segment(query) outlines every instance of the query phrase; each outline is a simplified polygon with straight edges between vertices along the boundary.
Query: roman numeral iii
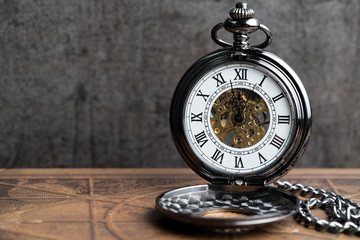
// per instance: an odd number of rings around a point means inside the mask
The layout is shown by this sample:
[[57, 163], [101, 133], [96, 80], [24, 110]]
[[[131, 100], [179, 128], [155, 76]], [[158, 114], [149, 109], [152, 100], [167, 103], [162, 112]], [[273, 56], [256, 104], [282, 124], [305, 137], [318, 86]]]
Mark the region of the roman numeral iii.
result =
[[290, 124], [290, 115], [278, 115], [278, 124]]

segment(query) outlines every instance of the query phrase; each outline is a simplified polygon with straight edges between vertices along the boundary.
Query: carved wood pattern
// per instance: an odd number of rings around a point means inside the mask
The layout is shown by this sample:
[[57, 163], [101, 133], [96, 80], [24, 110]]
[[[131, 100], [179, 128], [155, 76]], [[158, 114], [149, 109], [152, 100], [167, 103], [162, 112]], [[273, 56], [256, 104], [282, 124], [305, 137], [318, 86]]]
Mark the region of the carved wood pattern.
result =
[[[283, 238], [292, 239], [338, 239], [353, 238], [345, 235], [337, 235], [306, 228], [296, 223], [292, 217], [249, 233], [234, 235], [229, 235], [209, 233], [163, 218], [154, 208], [155, 198], [163, 192], [183, 186], [206, 183], [189, 169], [40, 169], [14, 169], [12, 170], [0, 170], [0, 239], [52, 239], [56, 240], [87, 239], [96, 240], [103, 239], [107, 240], [124, 239], [258, 239], [264, 238], [271, 239]], [[356, 202], [360, 202], [360, 169], [295, 169], [283, 179], [293, 183], [298, 182], [304, 185], [310, 185], [350, 197]]]

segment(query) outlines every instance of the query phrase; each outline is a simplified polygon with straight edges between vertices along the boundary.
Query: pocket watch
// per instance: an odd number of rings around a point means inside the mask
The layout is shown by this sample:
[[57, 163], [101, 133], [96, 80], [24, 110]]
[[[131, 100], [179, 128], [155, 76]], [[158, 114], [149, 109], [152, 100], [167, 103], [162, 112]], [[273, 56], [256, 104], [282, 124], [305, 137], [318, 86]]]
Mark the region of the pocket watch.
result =
[[[156, 200], [156, 208], [167, 217], [204, 228], [209, 228], [221, 231], [243, 231], [293, 215], [297, 210], [299, 203], [298, 197], [289, 192], [275, 188], [270, 185], [291, 170], [306, 148], [311, 133], [311, 111], [309, 99], [301, 81], [292, 68], [277, 56], [264, 50], [272, 41], [272, 35], [269, 29], [254, 18], [254, 11], [244, 3], [238, 3], [230, 12], [230, 18], [214, 26], [211, 32], [212, 40], [223, 48], [206, 55], [193, 64], [182, 77], [173, 96], [170, 112], [170, 122], [173, 139], [180, 154], [189, 167], [200, 176], [211, 184], [184, 187], [161, 194]], [[249, 35], [259, 30], [267, 37], [260, 45], [250, 46]], [[234, 42], [231, 44], [218, 37], [218, 30], [225, 30], [233, 34]]]

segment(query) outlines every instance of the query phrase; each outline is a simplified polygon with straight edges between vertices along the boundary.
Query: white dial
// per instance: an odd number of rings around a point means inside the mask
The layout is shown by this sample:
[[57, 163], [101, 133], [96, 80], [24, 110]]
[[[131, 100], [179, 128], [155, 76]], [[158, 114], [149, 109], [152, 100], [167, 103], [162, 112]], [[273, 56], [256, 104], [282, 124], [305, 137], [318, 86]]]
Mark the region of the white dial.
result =
[[225, 65], [215, 68], [201, 77], [192, 88], [186, 100], [184, 122], [184, 128], [185, 136], [192, 150], [205, 165], [217, 171], [237, 175], [256, 173], [277, 162], [291, 143], [294, 135], [294, 125], [295, 117], [294, 104], [286, 87], [272, 74], [254, 65], [237, 63]]

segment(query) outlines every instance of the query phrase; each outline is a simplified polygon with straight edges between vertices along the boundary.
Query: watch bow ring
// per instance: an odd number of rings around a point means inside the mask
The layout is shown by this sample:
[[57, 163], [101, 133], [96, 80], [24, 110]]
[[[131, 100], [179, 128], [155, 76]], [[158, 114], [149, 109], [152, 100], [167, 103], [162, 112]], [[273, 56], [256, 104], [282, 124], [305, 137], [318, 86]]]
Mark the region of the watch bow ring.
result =
[[[247, 3], [237, 3], [235, 8], [230, 10], [230, 14], [231, 18], [229, 18], [223, 23], [219, 23], [212, 28], [211, 35], [213, 41], [222, 47], [235, 47], [244, 50], [249, 48], [248, 38], [249, 40], [248, 34], [252, 33], [258, 30], [258, 29], [264, 32], [266, 36], [266, 40], [262, 43], [252, 47], [263, 49], [270, 45], [272, 41], [272, 34], [268, 28], [264, 25], [260, 24], [258, 20], [253, 18], [255, 13], [253, 10], [247, 7]], [[223, 28], [234, 34], [234, 40], [235, 40], [233, 44], [228, 43], [218, 38], [217, 31]]]

